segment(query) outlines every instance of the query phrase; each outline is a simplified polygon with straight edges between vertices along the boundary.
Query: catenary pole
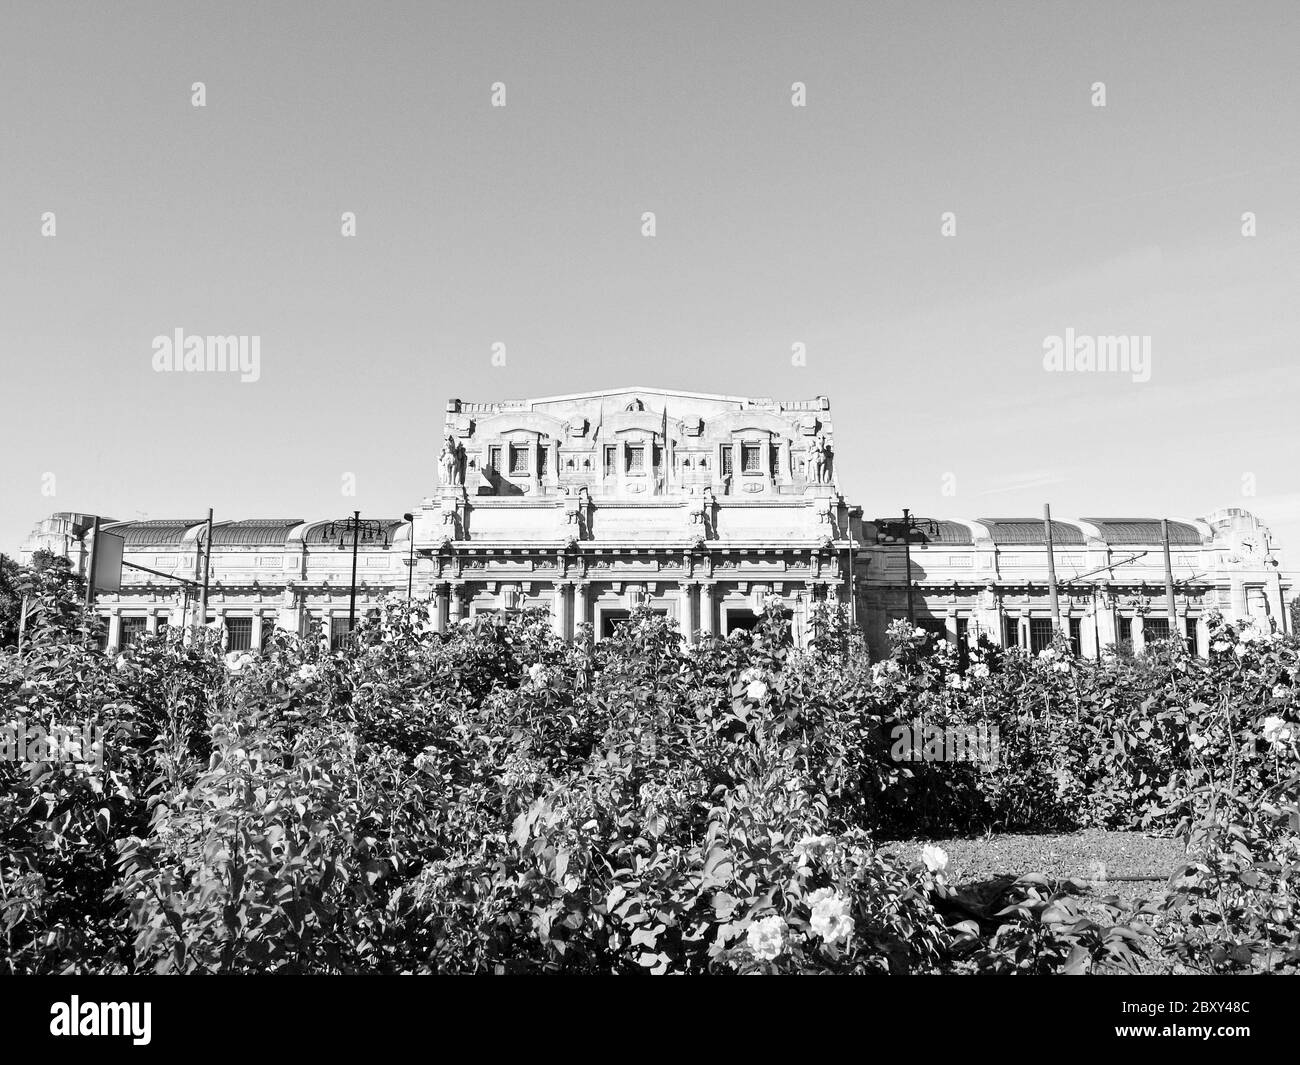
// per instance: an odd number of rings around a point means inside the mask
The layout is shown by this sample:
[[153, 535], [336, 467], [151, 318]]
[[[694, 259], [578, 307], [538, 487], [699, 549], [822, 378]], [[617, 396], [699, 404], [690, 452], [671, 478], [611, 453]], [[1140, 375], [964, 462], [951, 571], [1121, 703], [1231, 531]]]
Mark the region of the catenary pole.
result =
[[1165, 589], [1169, 630], [1170, 637], [1178, 637], [1177, 626], [1177, 615], [1175, 603], [1169, 537], [1168, 520], [1161, 518], [1161, 535], [1163, 554]]
[[213, 509], [209, 508], [206, 526], [204, 544], [203, 573], [199, 604], [197, 629], [206, 626], [209, 589], [211, 546], [213, 529]]
[[1049, 600], [1054, 633], [1059, 633], [1061, 629], [1060, 607], [1054, 560], [1054, 547], [1051, 516], [1049, 504], [1044, 504], [1044, 522], [1047, 556], [1047, 562], [1049, 586]]

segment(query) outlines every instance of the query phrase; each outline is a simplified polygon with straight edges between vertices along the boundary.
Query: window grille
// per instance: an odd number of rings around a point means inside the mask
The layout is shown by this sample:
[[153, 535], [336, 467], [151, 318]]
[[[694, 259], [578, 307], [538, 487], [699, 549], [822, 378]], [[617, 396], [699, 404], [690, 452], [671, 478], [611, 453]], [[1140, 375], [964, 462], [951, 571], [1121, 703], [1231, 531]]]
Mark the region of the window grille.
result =
[[227, 651], [244, 651], [252, 649], [252, 617], [234, 617], [226, 619], [227, 641]]

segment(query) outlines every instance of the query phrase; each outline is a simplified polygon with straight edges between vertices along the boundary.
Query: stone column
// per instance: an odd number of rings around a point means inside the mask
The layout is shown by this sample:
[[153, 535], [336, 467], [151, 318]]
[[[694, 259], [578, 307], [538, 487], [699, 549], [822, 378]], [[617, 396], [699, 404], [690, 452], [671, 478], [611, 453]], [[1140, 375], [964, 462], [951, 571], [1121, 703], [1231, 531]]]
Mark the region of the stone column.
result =
[[700, 629], [702, 633], [710, 635], [716, 633], [714, 595], [716, 591], [712, 582], [700, 584]]
[[1264, 593], [1270, 617], [1278, 633], [1284, 633], [1288, 631], [1288, 627], [1286, 615], [1282, 600], [1280, 577], [1275, 572], [1267, 581], [1264, 588]]
[[462, 617], [463, 607], [463, 587], [457, 583], [452, 583], [450, 587], [449, 614], [449, 624], [453, 625], [458, 624]]
[[108, 620], [108, 630], [107, 647], [111, 650], [115, 650], [119, 648], [121, 636], [121, 628], [120, 624], [121, 618], [119, 609], [111, 609]]
[[1144, 617], [1141, 614], [1135, 613], [1133, 618], [1131, 631], [1132, 635], [1132, 649], [1134, 654], [1141, 654], [1145, 649]]
[[1096, 630], [1097, 654], [1099, 658], [1103, 648], [1117, 643], [1118, 634], [1113, 605], [1108, 594], [1103, 593], [1098, 596], [1096, 602]]
[[575, 633], [579, 625], [587, 623], [589, 619], [588, 601], [589, 585], [585, 582], [577, 582], [574, 587], [574, 598], [573, 625]]
[[261, 650], [262, 646], [263, 632], [263, 619], [261, 611], [259, 610], [253, 613], [251, 631], [251, 645], [254, 650]]
[[1094, 602], [1086, 604], [1080, 627], [1080, 653], [1083, 658], [1095, 659], [1099, 657], [1100, 649], [1098, 642], [1099, 625], [1098, 618], [1099, 603]]
[[444, 582], [437, 582], [433, 587], [433, 593], [428, 605], [429, 622], [436, 633], [443, 633], [446, 628], [446, 621], [448, 605], [447, 587]]
[[1210, 633], [1208, 624], [1205, 615], [1203, 614], [1196, 619], [1197, 647], [1198, 657], [1208, 658], [1210, 649]]
[[566, 610], [566, 585], [558, 582], [553, 585], [551, 604], [551, 617], [553, 630], [557, 636], [563, 639], [567, 639], [568, 635], [565, 616]]
[[682, 582], [679, 586], [678, 602], [679, 606], [679, 627], [687, 644], [692, 646], [695, 642], [694, 635], [695, 629], [692, 605], [692, 586], [686, 582]]
[[1245, 618], [1249, 613], [1247, 592], [1245, 584], [1239, 576], [1234, 575], [1230, 578], [1231, 582], [1230, 592], [1231, 602], [1231, 616], [1229, 620], [1234, 622], [1238, 619]]
[[803, 648], [808, 645], [807, 598], [805, 592], [795, 591], [791, 623], [792, 631], [792, 641], [796, 647]]

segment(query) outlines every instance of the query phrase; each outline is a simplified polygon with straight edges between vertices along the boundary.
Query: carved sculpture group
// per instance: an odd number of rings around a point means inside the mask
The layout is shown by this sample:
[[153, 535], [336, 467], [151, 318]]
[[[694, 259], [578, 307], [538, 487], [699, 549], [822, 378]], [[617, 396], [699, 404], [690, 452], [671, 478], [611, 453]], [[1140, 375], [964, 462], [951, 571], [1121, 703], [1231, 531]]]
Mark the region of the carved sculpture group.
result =
[[444, 486], [463, 486], [465, 478], [464, 466], [465, 460], [465, 448], [457, 442], [449, 432], [446, 437], [444, 447], [439, 457], [442, 473], [442, 482]]

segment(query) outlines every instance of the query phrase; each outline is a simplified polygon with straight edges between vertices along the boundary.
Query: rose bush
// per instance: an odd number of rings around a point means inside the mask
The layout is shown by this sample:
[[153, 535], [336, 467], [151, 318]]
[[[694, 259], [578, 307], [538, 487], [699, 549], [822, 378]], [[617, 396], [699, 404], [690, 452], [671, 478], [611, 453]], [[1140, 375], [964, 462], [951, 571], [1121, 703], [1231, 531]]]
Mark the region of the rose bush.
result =
[[[1039, 658], [984, 648], [967, 667], [920, 632], [898, 626], [890, 658], [873, 664], [839, 612], [820, 610], [811, 649], [797, 650], [777, 604], [754, 632], [686, 647], [670, 622], [644, 611], [600, 643], [558, 641], [544, 612], [481, 619], [434, 634], [423, 610], [392, 599], [339, 651], [276, 633], [259, 653], [223, 656], [210, 632], [189, 643], [181, 632], [143, 637], [117, 660], [96, 652], [93, 625], [61, 610], [22, 658], [0, 656], [0, 691], [7, 717], [102, 726], [105, 764], [0, 761], [4, 967], [15, 972], [1078, 972], [1128, 966], [1151, 943], [1197, 968], [1275, 967], [1295, 960], [1297, 646], [1216, 622], [1212, 657], [1195, 660], [1172, 646], [1129, 661], [1077, 662], [1060, 649]], [[1135, 912], [1109, 900], [1100, 921], [1040, 877], [976, 887], [949, 884], [943, 851], [891, 856], [873, 845], [875, 836], [991, 826], [1049, 829], [1082, 825], [1180, 829], [1192, 843], [1188, 868], [1177, 872], [1168, 897]], [[898, 727], [998, 729], [997, 758], [986, 762], [898, 761], [890, 737]]]

